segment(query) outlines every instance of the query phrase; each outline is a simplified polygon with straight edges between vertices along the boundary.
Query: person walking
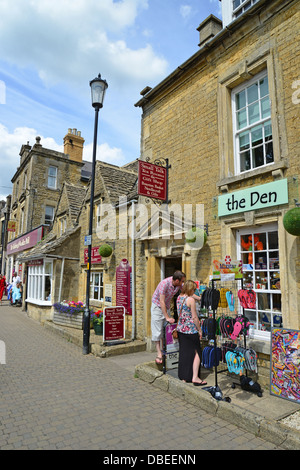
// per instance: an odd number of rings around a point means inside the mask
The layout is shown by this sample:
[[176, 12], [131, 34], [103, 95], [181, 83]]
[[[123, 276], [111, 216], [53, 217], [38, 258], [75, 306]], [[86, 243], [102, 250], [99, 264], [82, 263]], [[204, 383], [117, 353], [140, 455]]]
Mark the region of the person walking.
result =
[[156, 364], [162, 364], [162, 344], [164, 321], [174, 324], [175, 319], [170, 316], [170, 304], [171, 300], [180, 289], [185, 279], [185, 274], [179, 270], [174, 272], [173, 276], [171, 276], [161, 281], [158, 285], [154, 293], [152, 298], [151, 315], [151, 319], [152, 341], [155, 342], [157, 356], [155, 360]]
[[6, 280], [4, 275], [0, 274], [0, 301], [2, 306], [2, 301], [3, 295], [5, 291], [6, 287]]
[[200, 379], [201, 348], [200, 341], [202, 332], [196, 310], [195, 297], [196, 283], [191, 280], [187, 280], [184, 284], [177, 300], [178, 322], [177, 327], [179, 346], [179, 355], [178, 378], [186, 382], [191, 382], [196, 386], [207, 385], [207, 382]]

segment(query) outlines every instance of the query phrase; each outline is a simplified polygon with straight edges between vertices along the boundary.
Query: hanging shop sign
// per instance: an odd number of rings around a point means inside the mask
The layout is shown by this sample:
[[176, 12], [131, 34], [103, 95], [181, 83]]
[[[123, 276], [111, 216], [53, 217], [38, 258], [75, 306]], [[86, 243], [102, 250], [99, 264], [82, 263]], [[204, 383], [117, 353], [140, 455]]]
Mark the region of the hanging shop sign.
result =
[[10, 232], [15, 232], [16, 230], [16, 223], [15, 221], [11, 221], [11, 220], [7, 222], [7, 231]]
[[132, 275], [131, 277], [132, 269], [127, 259], [122, 259], [119, 265], [116, 270], [116, 301], [117, 305], [122, 305], [125, 309], [125, 313], [132, 316], [132, 308], [131, 289]]
[[138, 194], [146, 197], [166, 201], [167, 197], [167, 168], [157, 165], [143, 161], [138, 160]]
[[300, 331], [280, 328], [272, 328], [271, 339], [271, 345], [270, 392], [272, 395], [295, 402], [300, 404]]
[[243, 265], [242, 260], [232, 260], [228, 254], [224, 260], [220, 260], [214, 259], [213, 264], [212, 279], [220, 279], [223, 281], [228, 280], [243, 279]]
[[120, 306], [114, 307], [104, 307], [103, 334], [103, 338], [104, 342], [111, 341], [117, 341], [125, 339], [125, 311], [124, 307]]
[[288, 188], [287, 179], [282, 179], [275, 182], [267, 183], [259, 186], [247, 188], [246, 189], [222, 195], [218, 197], [218, 217], [231, 215], [237, 213], [250, 211], [289, 203], [288, 202]]
[[[91, 263], [94, 264], [98, 264], [102, 262], [102, 258], [100, 254], [99, 253], [99, 247], [93, 247], [91, 250]], [[88, 249], [84, 249], [84, 263], [87, 264], [88, 260]]]

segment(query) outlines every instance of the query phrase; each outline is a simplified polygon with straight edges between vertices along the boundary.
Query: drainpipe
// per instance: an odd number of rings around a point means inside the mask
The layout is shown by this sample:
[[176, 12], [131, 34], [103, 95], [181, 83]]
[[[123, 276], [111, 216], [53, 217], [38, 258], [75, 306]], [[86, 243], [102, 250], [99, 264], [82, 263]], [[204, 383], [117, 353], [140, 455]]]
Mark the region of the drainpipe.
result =
[[64, 267], [65, 259], [63, 256], [62, 260], [61, 271], [60, 282], [59, 291], [59, 295], [58, 302], [61, 302], [61, 298], [62, 286], [63, 279]]
[[132, 211], [132, 231], [131, 238], [132, 260], [132, 290], [131, 295], [132, 293], [132, 340], [134, 340], [136, 335], [136, 329], [135, 322], [136, 324], [135, 299], [135, 204], [133, 200], [131, 205]]

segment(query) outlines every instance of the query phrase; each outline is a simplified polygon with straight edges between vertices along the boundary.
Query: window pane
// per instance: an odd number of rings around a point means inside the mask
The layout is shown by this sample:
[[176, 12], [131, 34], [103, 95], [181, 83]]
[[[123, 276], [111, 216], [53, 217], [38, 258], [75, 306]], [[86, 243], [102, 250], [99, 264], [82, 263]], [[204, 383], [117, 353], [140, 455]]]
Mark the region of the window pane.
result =
[[254, 102], [258, 100], [258, 83], [256, 83], [251, 86], [247, 88], [248, 104], [254, 103]]
[[265, 98], [261, 101], [261, 109], [262, 119], [263, 119], [270, 116], [271, 112], [270, 106], [270, 102], [269, 97]]
[[261, 80], [260, 81], [260, 94], [261, 98], [267, 95], [268, 95], [269, 91], [268, 84], [268, 77], [266, 77]]
[[263, 140], [263, 130], [262, 126], [255, 126], [251, 131], [251, 137], [252, 145], [254, 146], [262, 144]]
[[243, 91], [242, 91], [236, 95], [236, 106], [237, 110], [239, 110], [244, 107], [246, 106], [246, 93], [244, 89]]
[[252, 154], [253, 166], [255, 168], [264, 165], [263, 145], [252, 150]]
[[268, 139], [272, 138], [272, 132], [271, 121], [268, 121], [264, 123], [264, 131], [266, 140], [270, 140]]
[[237, 128], [240, 129], [241, 129], [247, 126], [247, 116], [246, 109], [243, 109], [237, 113]]
[[253, 124], [260, 120], [259, 108], [259, 103], [257, 102], [248, 107], [249, 119], [249, 124]]
[[239, 135], [239, 141], [240, 151], [243, 151], [249, 148], [249, 132], [244, 132]]
[[246, 171], [250, 169], [251, 169], [250, 152], [251, 151], [246, 151], [240, 155], [240, 166], [241, 166], [240, 170], [241, 172]]

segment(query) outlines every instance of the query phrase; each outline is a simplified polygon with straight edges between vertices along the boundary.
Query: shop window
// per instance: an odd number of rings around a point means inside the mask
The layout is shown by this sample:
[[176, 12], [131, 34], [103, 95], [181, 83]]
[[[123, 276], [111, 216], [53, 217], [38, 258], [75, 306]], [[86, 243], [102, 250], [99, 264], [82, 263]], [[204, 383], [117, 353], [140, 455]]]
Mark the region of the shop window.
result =
[[28, 294], [27, 301], [33, 301], [34, 303], [38, 303], [51, 302], [52, 275], [53, 269], [53, 262], [51, 261], [44, 260], [43, 264], [28, 266]]
[[265, 166], [274, 162], [273, 147], [273, 140], [271, 118], [271, 110], [268, 79], [266, 71], [245, 84], [236, 88], [232, 92], [233, 125], [234, 139], [235, 163], [235, 171], [237, 175], [253, 169]]
[[103, 272], [93, 272], [92, 274], [91, 272], [90, 289], [90, 299], [93, 300], [103, 301], [104, 300], [103, 289]]
[[239, 255], [243, 263], [243, 283], [245, 289], [253, 289], [256, 293], [256, 305], [255, 309], [249, 309], [245, 310], [245, 315], [254, 326], [258, 336], [269, 336], [272, 327], [282, 327], [280, 273], [278, 235], [278, 230], [276, 225], [270, 225], [263, 228], [239, 231], [238, 242]]

